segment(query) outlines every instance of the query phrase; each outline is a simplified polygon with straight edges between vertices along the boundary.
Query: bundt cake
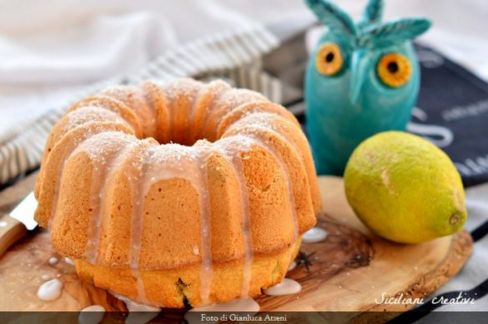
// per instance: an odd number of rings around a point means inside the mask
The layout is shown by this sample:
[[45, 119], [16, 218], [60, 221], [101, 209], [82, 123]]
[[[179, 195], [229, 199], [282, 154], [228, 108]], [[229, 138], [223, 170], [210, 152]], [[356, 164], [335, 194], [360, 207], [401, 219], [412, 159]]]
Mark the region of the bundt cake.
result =
[[97, 286], [128, 297], [138, 302], [164, 307], [197, 306], [261, 294], [261, 289], [281, 282], [298, 251], [301, 235], [315, 224], [320, 201], [315, 172], [308, 143], [295, 117], [285, 109], [253, 91], [233, 88], [219, 80], [207, 84], [189, 79], [182, 79], [163, 85], [148, 80], [137, 86], [117, 86], [76, 102], [53, 128], [48, 138], [35, 190], [39, 204], [35, 217], [41, 226], [49, 229], [53, 246], [58, 253], [73, 259], [79, 275]]

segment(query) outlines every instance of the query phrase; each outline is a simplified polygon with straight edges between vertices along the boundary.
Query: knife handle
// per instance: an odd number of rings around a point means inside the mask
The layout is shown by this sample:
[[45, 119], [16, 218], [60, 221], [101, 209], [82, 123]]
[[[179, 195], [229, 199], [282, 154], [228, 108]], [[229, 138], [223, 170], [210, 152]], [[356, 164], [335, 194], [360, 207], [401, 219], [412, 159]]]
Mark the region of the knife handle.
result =
[[9, 247], [26, 235], [27, 230], [23, 224], [17, 220], [4, 214], [4, 217], [0, 218], [0, 258], [6, 252]]

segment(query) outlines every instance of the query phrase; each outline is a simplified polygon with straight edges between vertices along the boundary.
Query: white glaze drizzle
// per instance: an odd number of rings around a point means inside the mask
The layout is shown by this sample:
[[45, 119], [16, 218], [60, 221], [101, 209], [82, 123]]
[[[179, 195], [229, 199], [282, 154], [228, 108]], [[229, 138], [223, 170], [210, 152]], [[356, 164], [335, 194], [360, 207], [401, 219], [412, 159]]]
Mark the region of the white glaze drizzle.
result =
[[241, 199], [242, 217], [243, 220], [242, 225], [242, 229], [244, 237], [246, 249], [245, 247], [244, 252], [243, 277], [243, 282], [241, 290], [241, 298], [247, 298], [249, 294], [250, 284], [251, 286], [252, 266], [253, 255], [252, 246], [252, 236], [250, 230], [250, 224], [249, 203], [248, 192], [244, 176], [242, 162], [239, 158], [234, 162], [234, 166], [237, 172], [239, 181], [239, 187]]
[[242, 221], [242, 230], [244, 241], [243, 281], [241, 289], [241, 298], [246, 298], [248, 297], [251, 280], [252, 262], [253, 257], [252, 244], [252, 236], [250, 230], [249, 198], [241, 158], [238, 153], [245, 154], [249, 151], [252, 145], [248, 138], [232, 137], [226, 139], [220, 140], [215, 143], [216, 147], [220, 148], [220, 151], [233, 167], [238, 181], [239, 187], [241, 205]]
[[200, 296], [203, 304], [207, 304], [209, 301], [212, 277], [212, 269], [210, 221], [210, 207], [208, 191], [208, 177], [206, 164], [208, 158], [212, 152], [212, 148], [207, 141], [199, 141], [195, 146], [201, 145], [208, 148], [205, 150], [200, 150], [200, 157], [198, 160], [197, 165], [200, 170], [198, 177], [197, 190], [199, 198], [201, 233], [201, 243], [202, 247], [200, 252], [202, 260], [202, 265], [200, 283]]
[[[291, 123], [280, 115], [272, 112], [258, 111], [250, 111], [237, 121], [227, 127], [225, 131], [228, 131], [235, 127], [237, 128], [241, 126], [242, 122], [244, 127], [250, 127], [253, 129], [261, 130], [272, 133], [281, 140], [289, 144], [295, 155], [302, 166], [306, 171], [307, 169], [306, 164], [303, 158], [302, 159], [303, 154], [295, 141], [288, 140], [286, 136], [282, 134], [281, 130], [277, 127], [276, 127], [274, 123], [270, 122], [271, 117], [281, 117], [285, 123]], [[247, 117], [254, 119], [251, 125], [246, 120]], [[312, 188], [309, 184], [309, 191], [311, 198], [313, 195]], [[309, 182], [308, 175], [307, 173], [306, 179], [308, 184]]]
[[[143, 227], [143, 205], [146, 194], [144, 187], [146, 183], [147, 175], [146, 171], [149, 166], [148, 161], [153, 152], [153, 148], [158, 146], [149, 139], [139, 141], [138, 143], [142, 150], [139, 154], [139, 152], [135, 153], [140, 155], [140, 157], [132, 161], [132, 167], [139, 171], [132, 175], [128, 174], [128, 179], [130, 183], [131, 189], [132, 215], [131, 218], [131, 237], [130, 242], [131, 248], [129, 251], [129, 266], [136, 281], [137, 299], [147, 304], [143, 279], [142, 280], [140, 269], [140, 259], [141, 243]], [[149, 144], [155, 144], [152, 146]]]
[[177, 178], [189, 180], [196, 191], [198, 195], [199, 205], [201, 245], [199, 251], [201, 259], [200, 290], [200, 296], [202, 303], [207, 304], [209, 301], [212, 273], [211, 245], [210, 232], [210, 206], [209, 201], [206, 168], [206, 163], [208, 158], [212, 153], [212, 147], [209, 142], [200, 139], [194, 146], [190, 147], [177, 144], [169, 144], [156, 147], [151, 157], [152, 161], [148, 163], [149, 167], [146, 171], [146, 180], [142, 191], [147, 194], [153, 184], [159, 181], [164, 180]]
[[[293, 153], [304, 169], [305, 167], [303, 160], [299, 157], [301, 156], [298, 148], [295, 143], [287, 139], [266, 116], [280, 116], [277, 114], [270, 112], [251, 111], [238, 121], [227, 128], [228, 131], [234, 128], [240, 129], [239, 127], [247, 128], [249, 130], [257, 130], [274, 133], [272, 134], [281, 141], [289, 144]], [[290, 171], [280, 154], [279, 155], [271, 144], [269, 144], [257, 134], [246, 134], [258, 143], [263, 148], [269, 152], [278, 163], [285, 174], [284, 174], [287, 181], [287, 190], [289, 194], [289, 198], [291, 205], [292, 216], [295, 224], [294, 235], [295, 240], [298, 239], [299, 233], [299, 225], [294, 192], [293, 187], [293, 183], [290, 176]], [[246, 122], [247, 117], [256, 119], [250, 124]], [[240, 124], [244, 122], [244, 126]]]
[[[90, 190], [89, 209], [90, 213], [89, 224], [87, 228], [87, 242], [85, 248], [85, 252], [88, 262], [95, 264], [96, 260], [96, 249], [98, 249], [98, 237], [101, 219], [99, 210], [102, 193], [105, 181], [105, 175], [107, 171], [107, 167], [104, 165], [106, 157], [104, 155], [108, 153], [103, 150], [98, 150], [97, 145], [90, 145], [97, 147], [97, 154], [91, 154], [90, 147], [85, 150], [83, 143], [75, 150], [73, 154], [82, 151], [86, 153], [90, 158], [92, 166], [92, 178], [90, 182]], [[86, 143], [90, 143], [91, 138], [86, 141]]]
[[89, 232], [86, 250], [86, 256], [89, 263], [96, 264], [98, 256], [103, 215], [107, 214], [103, 204], [100, 203], [105, 200], [107, 194], [106, 190], [109, 183], [111, 183], [113, 179], [119, 170], [119, 166], [121, 165], [126, 161], [137, 146], [137, 141], [132, 141], [134, 142], [127, 143], [122, 150], [116, 153], [108, 163], [106, 167], [107, 170], [102, 177], [100, 192], [92, 191], [90, 200], [93, 211], [91, 219], [92, 223]]
[[263, 291], [266, 295], [273, 296], [280, 296], [285, 295], [296, 294], [300, 292], [302, 288], [300, 284], [294, 280], [288, 278], [284, 278], [283, 281], [273, 286], [263, 290]]
[[[293, 185], [291, 180], [290, 173], [288, 167], [281, 156], [276, 151], [273, 146], [272, 146], [260, 138], [256, 136], [250, 136], [261, 145], [260, 146], [269, 152], [280, 167], [283, 176], [285, 180], [286, 190], [288, 194], [290, 205], [291, 216], [294, 223], [294, 230], [293, 234], [294, 236], [294, 240], [297, 240], [299, 235], [298, 230], [298, 219], [295, 200], [294, 192], [292, 188]], [[277, 137], [282, 135], [276, 134]]]
[[38, 289], [37, 293], [37, 297], [42, 300], [45, 301], [51, 301], [56, 300], [60, 296], [62, 292], [63, 284], [59, 279], [53, 279], [43, 283]]
[[303, 234], [302, 239], [304, 243], [314, 243], [322, 241], [326, 238], [328, 234], [327, 231], [326, 231], [321, 228], [317, 227], [313, 227], [313, 228], [309, 230]]
[[[64, 169], [66, 162], [73, 154], [77, 150], [81, 144], [89, 139], [100, 131], [111, 132], [118, 132], [121, 134], [127, 134], [117, 129], [105, 129], [106, 125], [98, 125], [92, 129], [88, 130], [83, 135], [85, 136], [81, 139], [76, 139], [69, 143], [69, 148], [64, 150], [63, 154], [59, 159], [60, 163], [58, 166], [57, 172], [55, 178], [55, 183], [54, 196], [52, 202], [51, 210], [51, 214], [48, 221], [48, 231], [51, 232], [51, 226], [56, 216], [56, 213], [59, 201], [59, 193], [64, 174]], [[72, 130], [73, 131], [77, 129], [86, 126], [82, 125], [77, 127]], [[118, 123], [117, 125], [123, 125]]]
[[[250, 219], [247, 192], [246, 180], [243, 174], [241, 157], [238, 155], [245, 153], [251, 149], [253, 145], [261, 148], [268, 152], [279, 165], [285, 180], [286, 189], [289, 196], [291, 214], [294, 224], [294, 240], [298, 239], [298, 223], [296, 210], [295, 199], [292, 189], [292, 183], [288, 168], [281, 157], [277, 153], [273, 147], [257, 136], [240, 136], [236, 135], [228, 138], [222, 139], [214, 143], [216, 146], [221, 148], [223, 152], [226, 152], [227, 157], [231, 157], [231, 161], [234, 167], [240, 183], [241, 193], [245, 192], [241, 199], [243, 206], [243, 224], [245, 224], [243, 229], [245, 241], [245, 258], [243, 272], [243, 282], [241, 292], [241, 299], [248, 296], [252, 272], [252, 246], [250, 228]], [[232, 150], [229, 151], [229, 142], [232, 146]]]
[[287, 271], [291, 271], [295, 269], [297, 264], [296, 261], [292, 261], [289, 266], [287, 270]]
[[[75, 140], [72, 144], [72, 146], [68, 152], [64, 152], [64, 154], [59, 161], [62, 161], [59, 166], [55, 179], [55, 183], [54, 196], [52, 202], [51, 210], [51, 214], [48, 221], [48, 232], [51, 233], [51, 227], [54, 220], [56, 216], [57, 206], [59, 202], [59, 189], [60, 189], [63, 176], [63, 172], [66, 162], [80, 143]], [[86, 136], [85, 140], [88, 138]]]

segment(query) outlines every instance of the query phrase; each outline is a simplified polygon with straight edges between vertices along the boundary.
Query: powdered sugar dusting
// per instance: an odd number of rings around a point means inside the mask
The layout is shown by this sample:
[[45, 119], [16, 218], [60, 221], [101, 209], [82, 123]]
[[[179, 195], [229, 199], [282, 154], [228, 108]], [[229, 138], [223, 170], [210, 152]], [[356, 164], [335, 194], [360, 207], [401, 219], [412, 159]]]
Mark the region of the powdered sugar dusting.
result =
[[128, 145], [128, 144], [137, 140], [133, 135], [129, 135], [124, 133], [109, 130], [106, 132], [98, 133], [90, 137], [77, 147], [73, 154], [74, 155], [80, 152], [86, 153], [92, 161], [104, 167], [107, 163], [107, 158], [111, 155], [122, 146]]
[[67, 160], [69, 160], [72, 155], [79, 145], [92, 136], [98, 133], [114, 131], [126, 129], [122, 124], [100, 123], [102, 124], [92, 124], [88, 125], [84, 128], [78, 128], [74, 129], [70, 132], [71, 136], [65, 138], [67, 142], [64, 142], [63, 147], [59, 146], [55, 146], [50, 156], [54, 156], [54, 151], [59, 148], [60, 152], [59, 156], [55, 159], [51, 158], [46, 161], [46, 164], [51, 164], [51, 170], [56, 170], [54, 182], [54, 195], [51, 207], [51, 214], [48, 221], [48, 229], [50, 229], [54, 218], [56, 217], [56, 213], [59, 196], [59, 190], [63, 175], [63, 171]]
[[149, 106], [143, 89], [141, 87], [117, 85], [106, 89], [101, 93], [103, 94], [121, 101], [126, 104], [129, 108], [135, 112], [142, 125], [143, 131], [143, 137], [155, 137], [157, 125], [155, 115]]
[[201, 84], [201, 83], [192, 79], [188, 78], [182, 78], [167, 84], [164, 88], [165, 92], [170, 100], [176, 97], [181, 96], [193, 96]]
[[[267, 101], [253, 101], [241, 105], [230, 111], [224, 115], [217, 125], [217, 129], [218, 135], [224, 133], [227, 127], [240, 120], [244, 118], [253, 114], [262, 113], [267, 113], [279, 116], [284, 116], [286, 113], [286, 109], [280, 105]], [[222, 129], [225, 124], [226, 128]], [[229, 124], [229, 118], [231, 122]]]
[[122, 123], [127, 123], [119, 115], [114, 112], [98, 106], [86, 106], [70, 112], [66, 115], [67, 117], [67, 121], [64, 127], [64, 131], [65, 133], [74, 128], [82, 125], [89, 122], [100, 121], [116, 121]]
[[256, 145], [256, 141], [248, 136], [242, 135], [234, 135], [236, 136], [231, 136], [219, 139], [218, 141], [214, 142], [214, 146], [228, 158], [233, 159], [235, 155], [239, 153], [248, 152], [252, 150], [253, 145]]
[[211, 114], [212, 118], [212, 122], [207, 124], [208, 128], [206, 129], [212, 134], [211, 138], [216, 136], [217, 127], [220, 121], [226, 114], [244, 104], [254, 101], [262, 101], [267, 100], [264, 96], [256, 92], [250, 90], [244, 89], [240, 89], [232, 88], [226, 91], [225, 91], [217, 98], [212, 106]]
[[232, 129], [247, 126], [259, 126], [271, 130], [279, 131], [279, 127], [276, 121], [277, 118], [280, 118], [280, 122], [288, 122], [287, 120], [276, 114], [265, 112], [259, 112], [251, 113], [253, 112], [248, 112], [238, 121], [229, 128]]
[[[246, 89], [239, 89], [233, 88], [225, 92], [225, 94], [218, 99], [217, 104], [219, 106], [224, 107], [223, 112], [226, 113], [230, 110], [236, 109], [240, 105], [248, 103], [252, 101], [267, 101], [266, 97], [254, 91]], [[222, 116], [221, 113], [217, 118]]]

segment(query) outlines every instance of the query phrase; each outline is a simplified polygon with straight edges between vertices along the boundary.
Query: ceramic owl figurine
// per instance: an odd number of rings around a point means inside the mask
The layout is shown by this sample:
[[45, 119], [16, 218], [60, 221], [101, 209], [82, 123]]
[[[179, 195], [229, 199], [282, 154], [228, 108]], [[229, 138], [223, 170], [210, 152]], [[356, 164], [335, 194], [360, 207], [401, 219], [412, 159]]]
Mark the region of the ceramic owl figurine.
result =
[[422, 18], [407, 18], [386, 22], [381, 21], [383, 0], [369, 0], [363, 16], [358, 23], [353, 22], [349, 15], [329, 1], [323, 0], [305, 0], [309, 7], [327, 28], [310, 56], [305, 77], [305, 93], [307, 128], [318, 173], [341, 175], [353, 150], [360, 142], [376, 133], [387, 130], [404, 130], [409, 120], [418, 95], [420, 79], [418, 62], [411, 41], [415, 37], [426, 31], [430, 26], [430, 20]]

